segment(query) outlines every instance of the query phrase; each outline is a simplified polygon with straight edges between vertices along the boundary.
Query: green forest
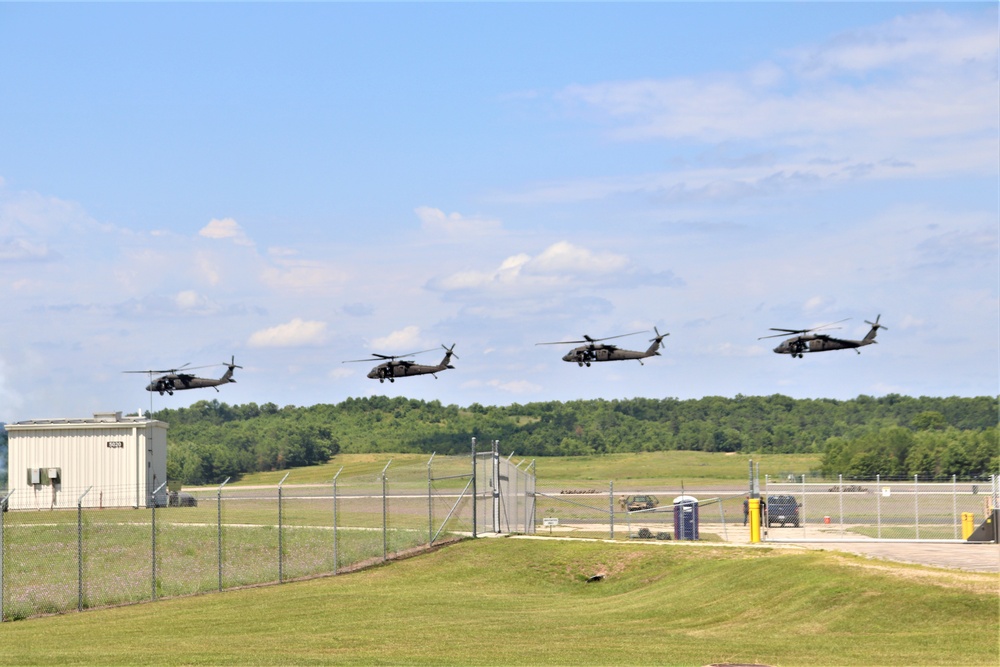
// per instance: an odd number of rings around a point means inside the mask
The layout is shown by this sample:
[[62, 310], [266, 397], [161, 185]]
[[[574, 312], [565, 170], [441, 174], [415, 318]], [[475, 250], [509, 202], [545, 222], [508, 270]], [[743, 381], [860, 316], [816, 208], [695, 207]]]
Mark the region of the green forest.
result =
[[[188, 408], [157, 410], [152, 417], [168, 423], [168, 477], [190, 485], [217, 483], [243, 474], [324, 463], [338, 453], [416, 453], [461, 454], [469, 451], [471, 436], [485, 443], [499, 439], [502, 452], [515, 452], [520, 456], [566, 456], [675, 450], [757, 454], [780, 453], [821, 453], [821, 469], [800, 472], [857, 478], [920, 476], [925, 479], [982, 478], [1000, 472], [999, 400], [994, 397], [959, 398], [911, 397], [891, 394], [883, 397], [860, 396], [852, 400], [794, 399], [782, 395], [662, 399], [590, 400], [464, 407], [404, 398], [368, 397], [306, 407], [248, 404], [231, 406], [218, 401], [198, 401]], [[0, 478], [5, 471], [6, 435], [0, 424]]]
[[249, 404], [232, 406], [216, 401], [200, 401], [187, 408], [159, 410], [152, 416], [169, 424], [168, 476], [188, 484], [216, 483], [246, 473], [322, 463], [337, 453], [416, 453], [461, 454], [469, 451], [471, 436], [486, 442], [498, 439], [502, 450], [524, 456], [564, 456], [672, 450], [751, 453], [822, 453], [822, 470], [804, 472], [861, 477], [919, 476], [938, 479], [987, 477], [999, 469], [997, 398], [862, 396], [850, 400], [794, 399], [780, 395], [757, 397], [739, 395], [733, 398], [591, 400], [466, 407], [409, 399], [378, 396], [305, 407]]

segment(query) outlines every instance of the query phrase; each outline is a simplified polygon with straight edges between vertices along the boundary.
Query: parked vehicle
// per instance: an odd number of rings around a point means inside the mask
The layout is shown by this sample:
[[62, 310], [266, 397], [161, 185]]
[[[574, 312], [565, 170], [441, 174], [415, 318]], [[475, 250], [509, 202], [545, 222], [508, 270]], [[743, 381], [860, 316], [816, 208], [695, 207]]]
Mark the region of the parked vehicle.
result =
[[794, 496], [788, 495], [777, 495], [766, 498], [766, 520], [768, 528], [778, 523], [783, 527], [787, 524], [791, 524], [795, 527], [799, 527], [800, 523], [799, 511], [800, 503], [797, 502]]
[[170, 492], [169, 497], [169, 506], [174, 507], [197, 507], [198, 503], [197, 498], [188, 493], [180, 492]]
[[647, 510], [655, 508], [659, 503], [658, 499], [654, 496], [650, 495], [631, 495], [624, 498], [622, 503], [626, 511], [631, 512], [643, 510]]

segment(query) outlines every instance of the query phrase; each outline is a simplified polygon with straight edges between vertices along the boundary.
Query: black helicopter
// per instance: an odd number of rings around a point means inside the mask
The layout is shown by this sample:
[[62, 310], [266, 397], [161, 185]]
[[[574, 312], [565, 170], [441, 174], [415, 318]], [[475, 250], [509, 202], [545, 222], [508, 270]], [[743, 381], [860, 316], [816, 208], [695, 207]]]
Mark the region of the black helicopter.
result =
[[760, 340], [792, 334], [797, 334], [778, 345], [773, 351], [778, 354], [791, 354], [793, 358], [802, 358], [804, 353], [818, 352], [845, 349], [853, 349], [860, 355], [858, 348], [877, 343], [875, 339], [878, 329], [888, 329], [879, 323], [880, 313], [874, 322], [864, 320], [872, 327], [862, 340], [854, 340], [837, 338], [824, 333], [816, 333], [825, 330], [840, 328], [832, 326], [848, 320], [843, 320], [810, 329], [798, 330], [775, 328], [770, 329], [781, 333], [757, 338]]
[[[212, 387], [219, 391], [217, 386], [237, 382], [232, 378], [234, 369], [243, 367], [235, 364], [234, 355], [229, 363], [217, 364], [189, 368], [187, 364], [176, 369], [162, 370], [124, 371], [128, 373], [144, 373], [150, 375], [151, 381], [146, 387], [147, 391], [173, 395], [174, 391]], [[186, 370], [190, 371], [217, 366], [226, 366], [227, 370], [220, 379], [198, 377], [190, 373], [181, 371]], [[156, 373], [164, 373], [153, 380], [151, 376]]]
[[663, 338], [669, 335], [669, 333], [660, 334], [654, 325], [655, 338], [650, 339], [651, 345], [645, 352], [622, 349], [615, 345], [602, 343], [602, 341], [644, 333], [643, 331], [601, 338], [593, 338], [585, 334], [584, 340], [543, 343], [537, 343], [537, 345], [559, 345], [585, 343], [585, 345], [575, 348], [561, 358], [567, 362], [574, 362], [581, 366], [589, 366], [594, 362], [637, 360], [642, 366], [642, 359], [654, 356], [659, 356], [659, 351]]
[[349, 363], [373, 361], [380, 361], [384, 362], [376, 366], [367, 374], [368, 378], [377, 379], [382, 383], [387, 379], [393, 383], [397, 377], [402, 377], [431, 374], [437, 380], [436, 372], [455, 368], [450, 363], [452, 357], [458, 358], [454, 351], [455, 343], [449, 348], [441, 345], [446, 353], [439, 365], [421, 365], [409, 360], [408, 357], [432, 351], [437, 348], [399, 355], [385, 355], [374, 353], [371, 358], [356, 360], [349, 360], [341, 363]]

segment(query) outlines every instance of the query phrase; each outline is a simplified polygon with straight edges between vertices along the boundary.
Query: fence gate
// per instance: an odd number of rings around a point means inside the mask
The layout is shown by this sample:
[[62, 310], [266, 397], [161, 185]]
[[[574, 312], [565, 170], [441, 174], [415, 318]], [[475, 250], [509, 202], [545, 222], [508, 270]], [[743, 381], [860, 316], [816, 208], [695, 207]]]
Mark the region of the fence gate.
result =
[[515, 464], [511, 461], [513, 453], [504, 459], [499, 452], [499, 440], [492, 441], [490, 451], [476, 451], [476, 439], [472, 438], [475, 467], [475, 495], [473, 533], [510, 533], [533, 534], [535, 530], [535, 478], [533, 462], [525, 466], [525, 459]]

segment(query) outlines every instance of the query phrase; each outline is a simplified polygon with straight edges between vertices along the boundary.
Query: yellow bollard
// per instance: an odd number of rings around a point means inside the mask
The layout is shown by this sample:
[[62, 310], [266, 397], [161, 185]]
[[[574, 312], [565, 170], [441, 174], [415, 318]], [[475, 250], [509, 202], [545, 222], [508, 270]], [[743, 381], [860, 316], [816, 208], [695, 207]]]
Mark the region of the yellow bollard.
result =
[[748, 503], [750, 532], [750, 543], [759, 543], [761, 540], [761, 525], [760, 502], [760, 498], [750, 498]]
[[975, 515], [971, 512], [963, 512], [961, 516], [962, 532], [962, 539], [967, 540], [975, 530]]

